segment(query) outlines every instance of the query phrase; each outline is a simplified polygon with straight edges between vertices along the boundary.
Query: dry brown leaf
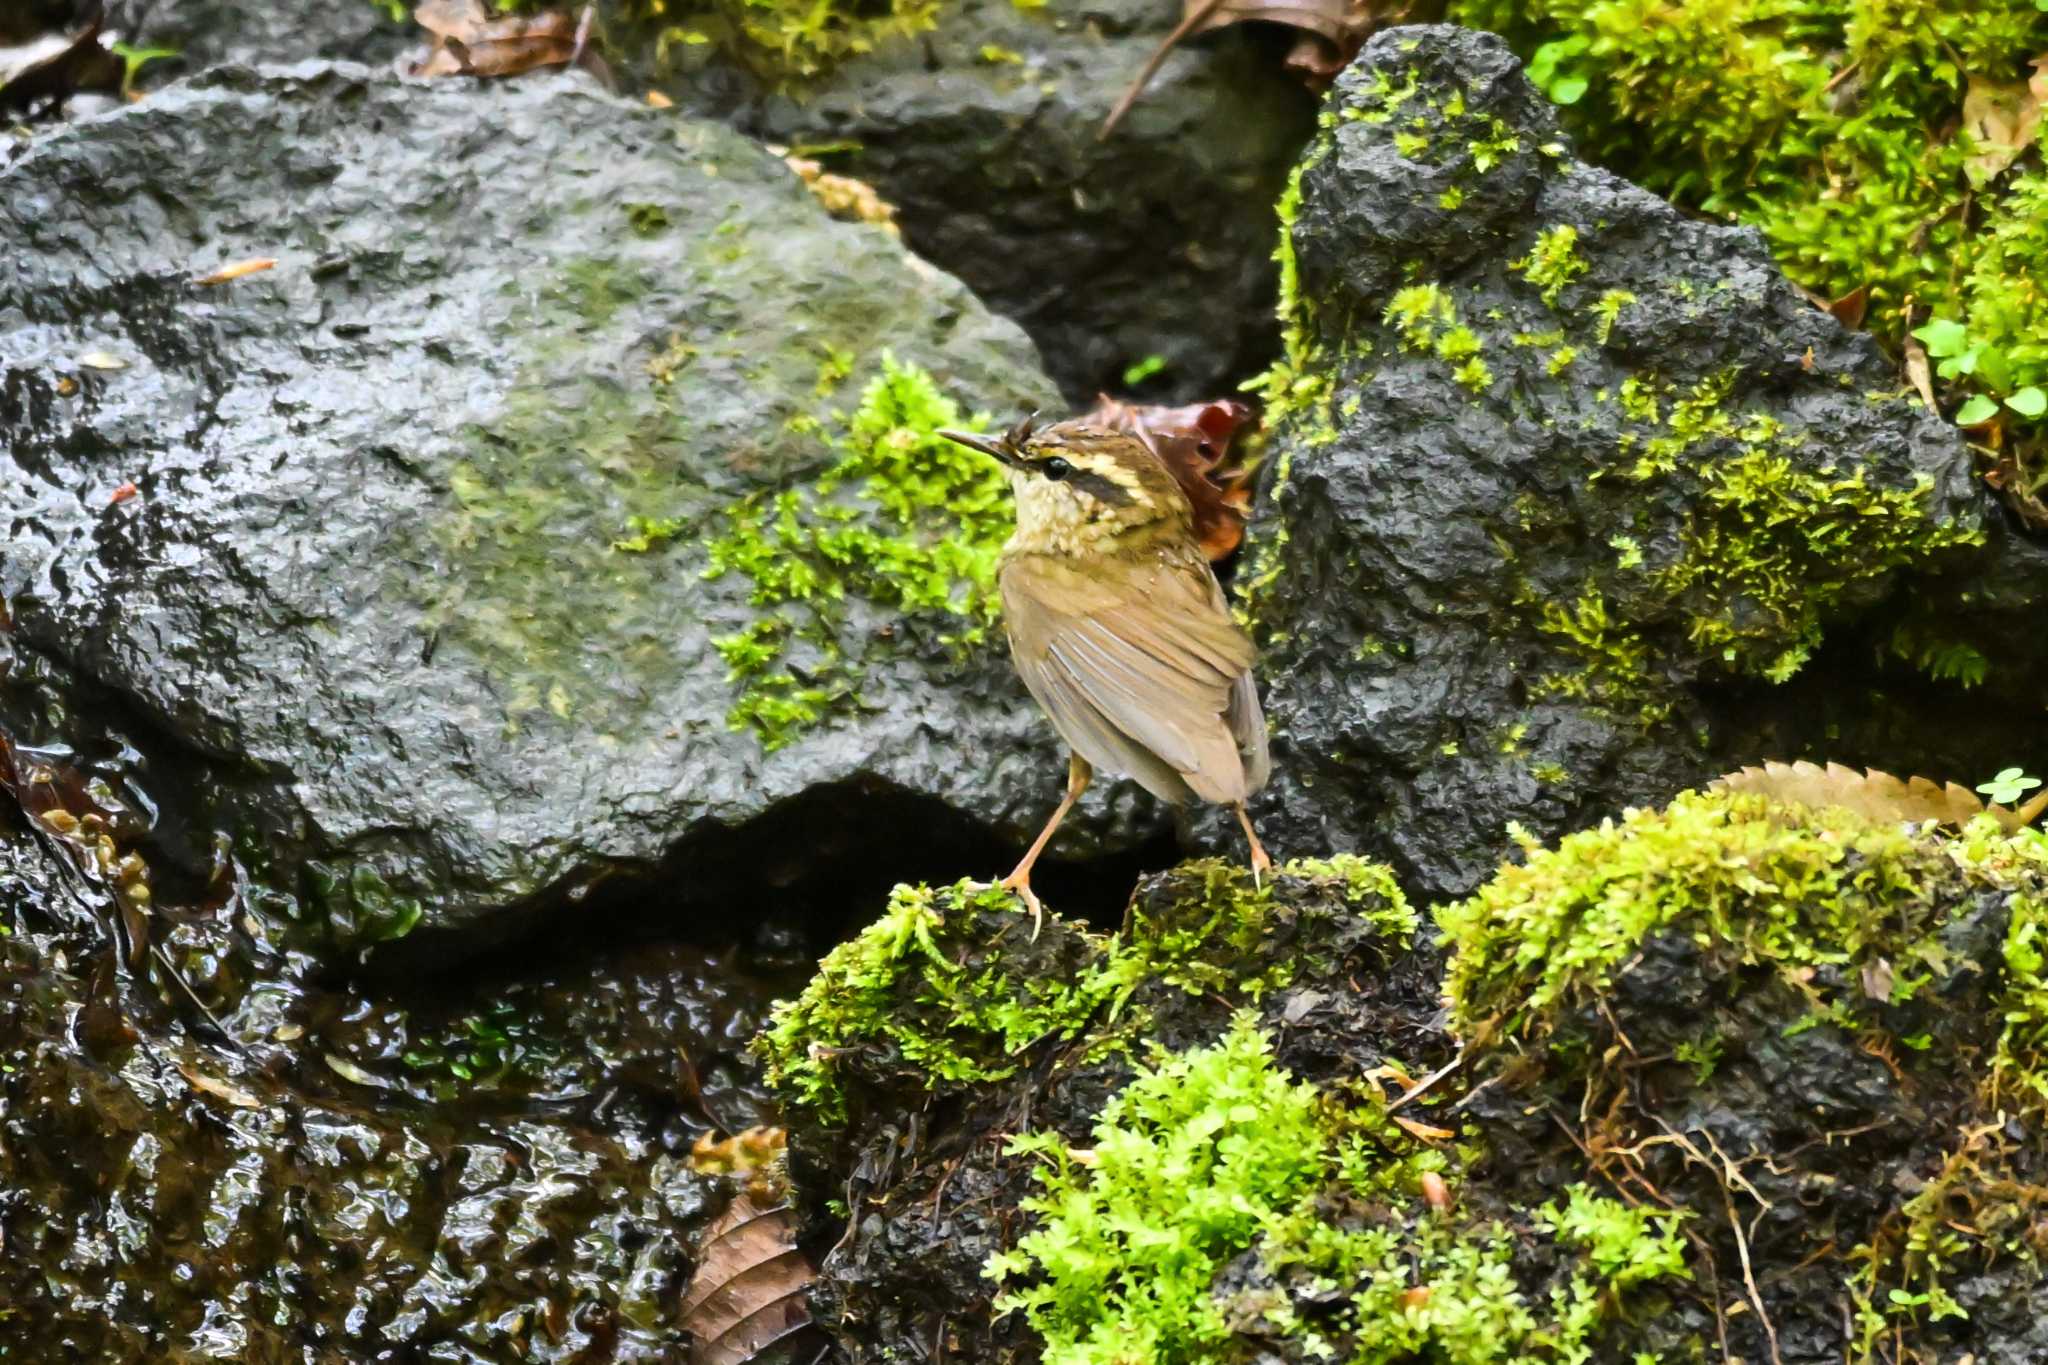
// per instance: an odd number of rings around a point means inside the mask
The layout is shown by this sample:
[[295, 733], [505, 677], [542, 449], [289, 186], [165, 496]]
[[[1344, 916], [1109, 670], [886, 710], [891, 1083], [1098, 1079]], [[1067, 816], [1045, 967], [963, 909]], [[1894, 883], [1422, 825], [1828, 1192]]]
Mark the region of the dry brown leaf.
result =
[[213, 286], [229, 282], [250, 275], [270, 270], [276, 266], [277, 258], [263, 257], [242, 260], [226, 265], [193, 280], [196, 286]]
[[896, 207], [882, 199], [872, 186], [862, 180], [827, 172], [818, 161], [787, 154], [783, 159], [823, 205], [832, 217], [846, 221], [861, 221], [880, 227], [894, 235], [900, 234], [895, 220]]
[[1250, 407], [1234, 400], [1217, 400], [1178, 407], [1121, 403], [1103, 394], [1087, 417], [1092, 422], [1137, 436], [1169, 467], [1193, 507], [1196, 533], [1210, 561], [1225, 559], [1241, 543], [1253, 493], [1246, 469], [1231, 462], [1233, 438], [1251, 417]]
[[2023, 82], [1999, 82], [1971, 76], [1963, 105], [1963, 126], [1976, 150], [1965, 162], [1965, 171], [1972, 184], [1980, 189], [2003, 172], [2034, 142], [2040, 118], [2042, 100], [2033, 85], [2042, 79], [2039, 66], [2033, 80]]
[[414, 18], [433, 38], [426, 56], [411, 67], [411, 75], [428, 78], [455, 75], [498, 77], [514, 75], [539, 68], [572, 64], [584, 53], [591, 13], [587, 7], [581, 20], [566, 11], [553, 10], [527, 15], [492, 16], [481, 0], [423, 0], [414, 10]]
[[1368, 0], [1185, 0], [1182, 20], [1162, 41], [1105, 120], [1099, 136], [1106, 139], [1142, 93], [1174, 47], [1187, 38], [1235, 24], [1254, 21], [1275, 23], [1298, 30], [1297, 38], [1284, 63], [1315, 89], [1320, 89], [1353, 59], [1379, 20]]
[[1399, 1115], [1390, 1115], [1391, 1120], [1411, 1136], [1424, 1141], [1445, 1141], [1456, 1137], [1455, 1131], [1435, 1126]]
[[742, 1192], [705, 1231], [696, 1271], [683, 1294], [682, 1323], [694, 1338], [692, 1365], [746, 1365], [770, 1346], [813, 1331], [803, 1291], [816, 1274], [796, 1243], [793, 1217], [787, 1206], [761, 1208]]
[[1921, 776], [1904, 779], [1876, 770], [1864, 772], [1833, 762], [1823, 767], [1807, 761], [1788, 763], [1772, 761], [1726, 774], [1712, 783], [1714, 789], [1765, 796], [1778, 801], [1816, 809], [1841, 808], [1874, 820], [1902, 820], [1961, 825], [1981, 814], [1991, 814], [2008, 832], [2032, 824], [2048, 806], [2048, 789], [2015, 810], [1985, 802], [1975, 793], [1952, 782], [1939, 785]]
[[1902, 344], [1906, 377], [1930, 412], [1939, 412], [1932, 386], [1932, 374], [1928, 356], [1924, 346], [1915, 338], [1908, 334]]
[[1839, 298], [1825, 304], [1825, 308], [1842, 326], [1852, 329], [1861, 328], [1866, 315], [1869, 298], [1869, 286], [1866, 282]]

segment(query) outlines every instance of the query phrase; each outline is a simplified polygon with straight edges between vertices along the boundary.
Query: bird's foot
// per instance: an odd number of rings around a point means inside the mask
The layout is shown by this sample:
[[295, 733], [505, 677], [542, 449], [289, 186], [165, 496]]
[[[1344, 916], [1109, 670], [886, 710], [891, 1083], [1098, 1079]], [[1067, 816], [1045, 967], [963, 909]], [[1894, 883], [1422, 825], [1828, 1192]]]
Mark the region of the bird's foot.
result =
[[995, 884], [1000, 888], [1012, 892], [1030, 909], [1033, 919], [1032, 942], [1036, 941], [1042, 929], [1043, 906], [1030, 886], [1029, 868], [1021, 868]]

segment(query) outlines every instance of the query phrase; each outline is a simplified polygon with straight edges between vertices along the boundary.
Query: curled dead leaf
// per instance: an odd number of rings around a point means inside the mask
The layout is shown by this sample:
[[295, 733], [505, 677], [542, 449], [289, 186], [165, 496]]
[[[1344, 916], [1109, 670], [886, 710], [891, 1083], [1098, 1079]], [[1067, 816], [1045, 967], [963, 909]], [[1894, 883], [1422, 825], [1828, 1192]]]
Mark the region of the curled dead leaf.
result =
[[594, 9], [586, 5], [580, 18], [564, 10], [547, 10], [529, 15], [492, 15], [481, 0], [423, 0], [414, 10], [414, 20], [432, 36], [426, 55], [409, 69], [412, 76], [427, 78], [461, 75], [483, 78], [511, 76], [540, 68], [573, 65], [590, 56], [587, 45]]
[[747, 1365], [772, 1345], [797, 1343], [802, 1334], [816, 1334], [803, 1293], [816, 1273], [796, 1243], [794, 1219], [787, 1206], [760, 1207], [742, 1192], [704, 1231], [697, 1269], [683, 1294], [682, 1323], [694, 1340], [692, 1365]]
[[1391, 1120], [1411, 1136], [1426, 1142], [1448, 1141], [1456, 1136], [1454, 1131], [1432, 1125], [1400, 1115], [1390, 1115]]
[[1896, 820], [1960, 825], [1987, 813], [2009, 832], [2034, 823], [2048, 807], [2048, 789], [2016, 809], [1985, 803], [1977, 794], [1952, 782], [1941, 785], [1923, 777], [1904, 779], [1876, 770], [1864, 772], [1833, 762], [1823, 767], [1807, 761], [1788, 763], [1773, 761], [1723, 775], [1712, 784], [1713, 789], [1765, 796], [1780, 802], [1814, 809], [1841, 808], [1874, 820]]
[[1193, 508], [1196, 533], [1210, 561], [1225, 559], [1242, 541], [1252, 495], [1249, 471], [1232, 461], [1232, 441], [1251, 416], [1250, 407], [1234, 400], [1219, 400], [1176, 407], [1122, 403], [1104, 395], [1087, 417], [1095, 423], [1135, 435], [1169, 467]]
[[1928, 355], [1923, 345], [1915, 338], [1908, 334], [1902, 344], [1905, 374], [1908, 381], [1920, 396], [1926, 408], [1931, 412], [1939, 412], [1932, 385], [1932, 373]]

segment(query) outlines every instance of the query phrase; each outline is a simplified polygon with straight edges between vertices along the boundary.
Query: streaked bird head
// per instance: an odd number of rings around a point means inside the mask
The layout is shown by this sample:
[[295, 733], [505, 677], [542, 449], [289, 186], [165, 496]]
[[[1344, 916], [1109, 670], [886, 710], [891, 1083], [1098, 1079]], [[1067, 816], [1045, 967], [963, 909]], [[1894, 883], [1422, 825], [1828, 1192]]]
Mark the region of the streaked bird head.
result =
[[939, 434], [1001, 461], [1016, 496], [1018, 526], [1014, 547], [1039, 553], [1078, 554], [1113, 550], [1142, 530], [1192, 535], [1192, 513], [1186, 497], [1165, 465], [1138, 438], [1077, 419], [1038, 428], [1029, 416], [998, 437], [946, 430]]

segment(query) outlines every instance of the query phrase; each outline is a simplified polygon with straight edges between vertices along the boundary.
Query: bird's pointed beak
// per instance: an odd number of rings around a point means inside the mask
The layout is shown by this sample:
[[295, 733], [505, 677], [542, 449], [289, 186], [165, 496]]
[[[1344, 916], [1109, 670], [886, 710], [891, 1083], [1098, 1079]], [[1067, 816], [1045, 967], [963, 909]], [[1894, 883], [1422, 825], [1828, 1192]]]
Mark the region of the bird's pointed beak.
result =
[[956, 443], [989, 456], [1006, 465], [1013, 465], [1015, 461], [1008, 448], [1000, 439], [951, 429], [940, 429], [937, 434]]

